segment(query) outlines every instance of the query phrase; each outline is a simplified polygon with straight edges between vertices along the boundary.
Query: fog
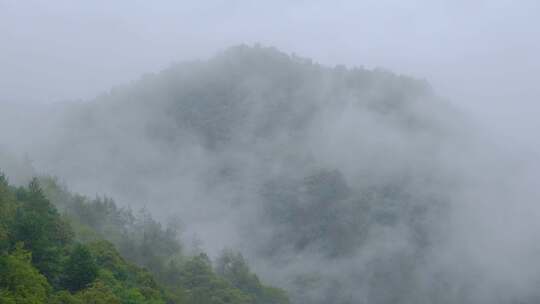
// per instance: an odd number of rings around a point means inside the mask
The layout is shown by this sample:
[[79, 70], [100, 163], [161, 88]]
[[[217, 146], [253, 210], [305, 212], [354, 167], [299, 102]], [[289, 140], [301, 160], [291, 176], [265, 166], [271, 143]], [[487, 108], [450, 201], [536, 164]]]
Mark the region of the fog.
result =
[[[274, 1], [270, 2], [234, 1], [161, 1], [149, 3], [145, 1], [53, 1], [4, 1], [0, 1], [1, 79], [0, 99], [5, 100], [51, 102], [62, 100], [88, 99], [111, 87], [137, 78], [140, 74], [158, 71], [175, 61], [207, 58], [217, 51], [236, 44], [258, 42], [311, 58], [324, 64], [362, 65], [368, 67], [380, 66], [394, 71], [428, 79], [440, 94], [471, 109], [489, 121], [511, 120], [513, 131], [532, 131], [539, 126], [532, 122], [539, 109], [534, 105], [539, 92], [534, 76], [540, 71], [540, 64], [536, 55], [540, 50], [538, 35], [538, 2], [533, 0], [515, 1], [506, 0], [484, 1], [395, 1]], [[517, 119], [524, 116], [530, 119]]]
[[533, 303], [540, 299], [540, 220], [538, 179], [540, 88], [537, 83], [540, 72], [540, 4], [536, 1], [339, 1], [205, 1], [189, 2], [101, 1], [0, 1], [0, 166], [15, 183], [24, 183], [31, 174], [55, 174], [72, 189], [87, 195], [109, 194], [122, 206], [144, 207], [161, 220], [178, 220], [184, 224], [183, 242], [200, 242], [213, 256], [227, 246], [243, 251], [261, 277], [288, 290], [294, 303]]

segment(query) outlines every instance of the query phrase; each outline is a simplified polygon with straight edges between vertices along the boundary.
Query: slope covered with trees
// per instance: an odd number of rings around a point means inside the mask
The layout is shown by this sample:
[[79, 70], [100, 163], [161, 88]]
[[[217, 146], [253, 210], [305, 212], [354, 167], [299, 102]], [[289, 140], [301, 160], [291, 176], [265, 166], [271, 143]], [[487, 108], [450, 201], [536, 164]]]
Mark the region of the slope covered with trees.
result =
[[[183, 299], [200, 299], [211, 293], [243, 302], [245, 294], [255, 301], [283, 298], [281, 291], [264, 287], [245, 263], [246, 259], [264, 281], [285, 289], [293, 303], [340, 304], [365, 303], [481, 303], [528, 301], [535, 293], [517, 297], [519, 284], [512, 284], [504, 274], [503, 259], [483, 260], [483, 253], [492, 247], [486, 245], [478, 252], [462, 244], [481, 244], [484, 228], [465, 232], [462, 220], [472, 227], [488, 223], [471, 219], [480, 212], [473, 207], [492, 187], [483, 177], [498, 178], [503, 174], [489, 174], [500, 165], [481, 154], [491, 147], [474, 134], [465, 116], [435, 94], [427, 82], [380, 69], [320, 65], [310, 60], [262, 46], [238, 46], [225, 50], [209, 60], [180, 63], [113, 89], [89, 101], [56, 107], [44, 128], [32, 128], [29, 156], [39, 171], [58, 176], [75, 192], [87, 195], [105, 193], [114, 196], [117, 204], [104, 197], [92, 199], [68, 192], [53, 179], [41, 180], [43, 192], [70, 220], [75, 241], [84, 244], [107, 240], [127, 262], [146, 268], [166, 295], [176, 290]], [[178, 223], [182, 221], [182, 236], [195, 237], [214, 261], [178, 241]], [[63, 281], [48, 275], [65, 262], [39, 270], [53, 287]], [[498, 270], [497, 284], [477, 278], [493, 277], [492, 269]], [[39, 256], [50, 257], [37, 250], [35, 268], [42, 264]], [[143, 212], [131, 212], [125, 206], [144, 207]], [[59, 247], [65, 240], [59, 236], [50, 240]], [[233, 248], [243, 253], [222, 252], [223, 248]], [[207, 282], [201, 286], [192, 285], [193, 280]], [[487, 196], [500, 201], [501, 194]], [[511, 291], [493, 286], [510, 286]]]
[[[427, 82], [378, 69], [327, 67], [297, 56], [285, 54], [273, 48], [239, 46], [228, 49], [209, 60], [176, 64], [156, 74], [149, 74], [128, 85], [117, 87], [93, 100], [67, 108], [64, 117], [46, 138], [54, 138], [55, 144], [40, 150], [36, 164], [44, 171], [61, 177], [80, 193], [112, 193], [121, 205], [146, 206], [163, 224], [172, 215], [184, 221], [187, 235], [197, 235], [213, 256], [224, 247], [240, 248], [264, 278], [287, 289], [296, 303], [358, 303], [364, 296], [381, 304], [405, 297], [403, 288], [408, 284], [427, 285], [417, 279], [425, 270], [430, 251], [444, 229], [446, 205], [457, 182], [448, 163], [442, 162], [448, 149], [460, 144], [453, 137], [462, 121], [449, 105], [435, 96]], [[104, 222], [100, 229], [132, 260], [163, 273], [163, 266], [133, 248], [143, 244], [150, 248], [155, 237], [145, 239], [140, 222], [127, 223], [133, 242], [116, 242], [103, 215], [91, 215], [87, 218]], [[381, 287], [381, 280], [398, 287], [391, 294]], [[157, 256], [166, 255], [174, 246], [154, 251]], [[399, 275], [391, 275], [387, 269], [399, 269]], [[100, 203], [106, 209], [108, 204], [104, 198]]]
[[[284, 291], [263, 285], [251, 271], [242, 256], [236, 253], [224, 253], [215, 267], [205, 253], [190, 256], [182, 254], [180, 241], [172, 229], [164, 229], [147, 214], [142, 218], [134, 217], [129, 210], [120, 209], [109, 199], [90, 200], [82, 196], [70, 193], [51, 178], [33, 179], [27, 187], [14, 187], [9, 185], [5, 176], [0, 173], [0, 304], [30, 304], [39, 303], [64, 304], [101, 303], [105, 304], [166, 303], [254, 303], [289, 303]], [[57, 203], [58, 209], [50, 202], [49, 197]]]

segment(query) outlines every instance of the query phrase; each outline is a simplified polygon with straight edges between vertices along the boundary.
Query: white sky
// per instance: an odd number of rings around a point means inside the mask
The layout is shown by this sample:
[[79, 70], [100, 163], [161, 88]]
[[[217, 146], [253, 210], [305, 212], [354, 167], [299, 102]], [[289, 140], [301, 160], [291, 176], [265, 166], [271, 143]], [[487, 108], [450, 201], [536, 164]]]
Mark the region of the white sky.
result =
[[438, 92], [493, 127], [493, 131], [534, 143], [539, 148], [540, 114], [540, 0], [327, 0], [253, 1], [243, 0], [153, 1], [131, 0], [0, 0], [0, 102], [51, 102], [76, 99], [88, 99], [116, 85], [128, 82], [147, 72], [156, 72], [173, 62], [207, 57], [231, 45], [258, 42], [326, 64], [362, 65], [369, 68], [381, 67], [429, 80]]

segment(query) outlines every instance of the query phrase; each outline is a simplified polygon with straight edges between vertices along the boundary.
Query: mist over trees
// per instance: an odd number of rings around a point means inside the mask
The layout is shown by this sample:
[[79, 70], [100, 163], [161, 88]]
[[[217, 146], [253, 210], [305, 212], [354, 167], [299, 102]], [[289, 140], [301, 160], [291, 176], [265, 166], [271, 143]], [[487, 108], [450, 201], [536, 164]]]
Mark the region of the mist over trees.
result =
[[[284, 291], [264, 285], [261, 280], [286, 290], [293, 303], [534, 303], [539, 295], [534, 284], [540, 264], [531, 264], [531, 283], [524, 284], [523, 276], [506, 276], [506, 269], [516, 269], [516, 261], [534, 261], [537, 235], [532, 232], [507, 244], [512, 248], [509, 261], [504, 258], [507, 252], [494, 252], [497, 243], [508, 238], [488, 237], [499, 221], [482, 217], [485, 205], [498, 207], [497, 216], [520, 211], [505, 203], [510, 197], [521, 199], [527, 194], [513, 187], [503, 175], [497, 152], [485, 153], [493, 147], [480, 136], [468, 118], [436, 95], [427, 82], [379, 69], [328, 67], [268, 47], [242, 45], [225, 50], [210, 60], [178, 63], [159, 73], [144, 75], [140, 80], [114, 89], [88, 102], [54, 108], [53, 120], [29, 134], [26, 142], [10, 149], [17, 153], [27, 152], [38, 172], [57, 176], [79, 195], [69, 191], [53, 178], [42, 178], [40, 188], [35, 185], [10, 191], [19, 194], [11, 209], [21, 209], [50, 200], [61, 213], [51, 207], [35, 220], [37, 210], [19, 214], [9, 235], [14, 237], [2, 259], [23, 265], [35, 280], [39, 294], [50, 294], [50, 290], [68, 289], [83, 301], [94, 293], [123, 300], [127, 291], [147, 296], [142, 287], [151, 289], [156, 298], [189, 303], [288, 303]], [[60, 227], [43, 229], [44, 235], [31, 236], [21, 249], [16, 245], [30, 224]], [[6, 156], [1, 158], [9, 174], [18, 166]], [[149, 286], [130, 281], [135, 276], [148, 278]], [[509, 218], [509, 228], [522, 229], [515, 218]], [[58, 268], [65, 267], [68, 278], [59, 277]], [[103, 197], [88, 199], [97, 193], [112, 196], [115, 200]], [[23, 257], [32, 252], [32, 263]]]
[[[92, 200], [69, 192], [52, 178], [44, 178], [41, 182], [34, 178], [27, 187], [16, 187], [8, 185], [6, 177], [2, 174], [0, 180], [0, 303], [81, 303], [154, 303], [289, 303], [287, 296], [282, 290], [263, 285], [238, 252], [230, 255], [237, 262], [228, 266], [227, 272], [215, 271], [211, 261], [204, 252], [190, 257], [182, 252], [179, 240], [170, 229], [164, 229], [147, 214], [140, 218], [133, 216], [129, 210], [119, 208], [110, 200]], [[46, 198], [52, 197], [62, 213]], [[99, 214], [101, 222], [91, 215]], [[223, 269], [223, 263], [219, 262], [218, 269]], [[220, 261], [230, 256], [224, 254]]]

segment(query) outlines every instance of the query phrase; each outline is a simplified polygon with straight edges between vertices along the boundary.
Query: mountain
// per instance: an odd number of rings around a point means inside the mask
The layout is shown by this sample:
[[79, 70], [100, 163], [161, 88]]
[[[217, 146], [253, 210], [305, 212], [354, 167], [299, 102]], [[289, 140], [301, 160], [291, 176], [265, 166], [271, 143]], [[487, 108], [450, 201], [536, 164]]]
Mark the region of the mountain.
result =
[[[225, 247], [241, 251], [263, 279], [287, 290], [294, 303], [489, 303], [493, 298], [470, 291], [484, 283], [468, 275], [476, 265], [457, 253], [454, 258], [446, 258], [449, 246], [455, 240], [457, 207], [469, 189], [465, 185], [473, 176], [468, 168], [478, 142], [467, 118], [446, 101], [437, 96], [427, 82], [379, 69], [329, 67], [267, 47], [241, 45], [223, 51], [210, 60], [178, 63], [156, 74], [148, 74], [129, 84], [117, 87], [95, 99], [63, 108], [52, 126], [36, 131], [48, 140], [29, 154], [39, 171], [58, 176], [77, 192], [87, 194], [104, 193], [114, 197], [120, 206], [143, 207], [163, 222], [181, 223], [183, 240], [197, 244], [216, 257]], [[500, 300], [508, 295], [495, 293]]]

